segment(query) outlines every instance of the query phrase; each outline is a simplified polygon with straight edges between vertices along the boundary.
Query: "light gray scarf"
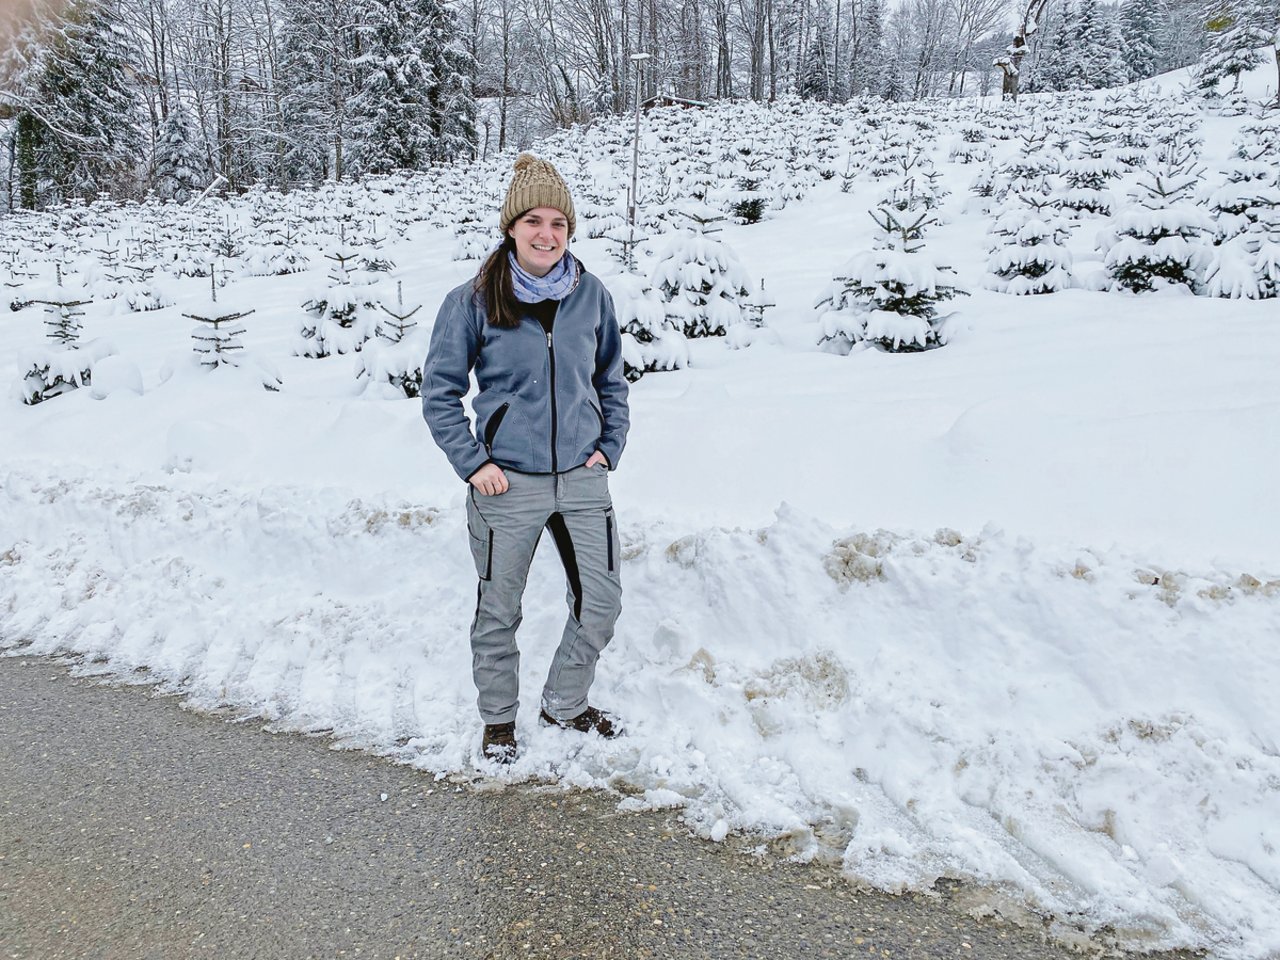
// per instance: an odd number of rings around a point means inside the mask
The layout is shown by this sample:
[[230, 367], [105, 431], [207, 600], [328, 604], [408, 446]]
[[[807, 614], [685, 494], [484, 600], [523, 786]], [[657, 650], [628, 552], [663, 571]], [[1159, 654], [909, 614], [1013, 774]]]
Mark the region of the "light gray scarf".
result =
[[512, 277], [513, 291], [517, 300], [524, 303], [536, 303], [546, 300], [562, 300], [577, 287], [579, 279], [579, 272], [576, 259], [566, 250], [560, 261], [543, 277], [537, 277], [527, 272], [520, 267], [514, 252], [508, 254]]

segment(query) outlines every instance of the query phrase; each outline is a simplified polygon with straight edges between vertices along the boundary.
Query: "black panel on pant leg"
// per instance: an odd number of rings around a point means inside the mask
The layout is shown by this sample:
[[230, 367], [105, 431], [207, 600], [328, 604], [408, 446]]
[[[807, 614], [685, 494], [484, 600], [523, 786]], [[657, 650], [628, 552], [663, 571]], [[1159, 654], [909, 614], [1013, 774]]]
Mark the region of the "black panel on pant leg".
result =
[[575, 551], [567, 525], [562, 515], [557, 512], [552, 514], [545, 526], [552, 534], [565, 569], [574, 598], [574, 618], [580, 621], [583, 596], [580, 574]]

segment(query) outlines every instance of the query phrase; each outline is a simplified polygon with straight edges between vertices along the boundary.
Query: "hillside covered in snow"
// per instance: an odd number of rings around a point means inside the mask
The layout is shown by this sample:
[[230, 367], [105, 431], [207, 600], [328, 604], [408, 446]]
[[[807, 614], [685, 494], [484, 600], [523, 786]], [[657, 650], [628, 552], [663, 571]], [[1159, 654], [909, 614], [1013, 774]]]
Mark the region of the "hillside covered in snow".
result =
[[[472, 275], [489, 248], [513, 156], [284, 194], [265, 189], [191, 205], [95, 203], [0, 219], [4, 401], [0, 406], [0, 648], [83, 657], [81, 670], [128, 678], [137, 670], [198, 706], [227, 706], [285, 729], [316, 731], [458, 782], [493, 776], [615, 791], [622, 809], [677, 808], [692, 831], [716, 841], [741, 832], [785, 857], [837, 857], [853, 882], [926, 891], [940, 876], [970, 880], [997, 910], [1048, 915], [1057, 929], [1135, 948], [1185, 946], [1255, 960], [1280, 952], [1280, 549], [1280, 305], [1280, 113], [1262, 107], [1265, 67], [1234, 97], [1208, 104], [1181, 91], [1176, 77], [1107, 93], [964, 101], [732, 104], [644, 116], [636, 243], [626, 221], [631, 126], [624, 119], [565, 131], [538, 146], [570, 182], [579, 214], [574, 253], [612, 289], [627, 339], [633, 430], [611, 485], [623, 542], [624, 614], [595, 686], [597, 700], [627, 718], [628, 737], [608, 742], [541, 729], [526, 701], [519, 760], [506, 772], [481, 763], [466, 638], [476, 591], [465, 536], [464, 488], [430, 440], [415, 394], [431, 325], [443, 294]], [[525, 691], [536, 690], [565, 615], [559, 561], [545, 547], [532, 569], [521, 631]]]

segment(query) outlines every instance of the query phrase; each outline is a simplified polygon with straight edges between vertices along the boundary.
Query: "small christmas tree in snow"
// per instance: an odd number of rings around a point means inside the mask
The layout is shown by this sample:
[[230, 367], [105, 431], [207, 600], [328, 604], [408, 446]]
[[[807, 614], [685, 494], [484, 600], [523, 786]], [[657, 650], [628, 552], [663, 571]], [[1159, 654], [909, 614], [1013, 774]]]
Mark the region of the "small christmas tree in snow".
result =
[[673, 238], [655, 266], [651, 276], [652, 285], [660, 291], [664, 301], [666, 318], [687, 337], [723, 336], [731, 326], [741, 322], [743, 301], [749, 294], [749, 279], [734, 253], [727, 245], [710, 235], [721, 216], [701, 205], [689, 205], [682, 212], [696, 224], [700, 232], [686, 231]]
[[368, 343], [358, 356], [356, 371], [357, 381], [363, 384], [366, 396], [375, 394], [389, 399], [416, 398], [420, 396], [422, 383], [422, 363], [426, 348], [416, 333], [418, 325], [412, 318], [421, 310], [421, 303], [406, 311], [403, 298], [403, 283], [398, 281], [396, 309], [392, 309], [380, 302], [379, 307], [389, 319], [382, 321], [376, 338]]
[[916, 210], [905, 214], [883, 205], [871, 214], [882, 234], [877, 249], [855, 255], [834, 278], [827, 292], [815, 304], [821, 331], [819, 344], [846, 353], [855, 343], [868, 342], [890, 352], [916, 352], [943, 345], [946, 341], [943, 324], [947, 317], [938, 315], [937, 304], [965, 292], [947, 280], [955, 271], [924, 253], [924, 232], [934, 221], [928, 210]]
[[724, 164], [723, 174], [732, 186], [720, 194], [730, 215], [740, 224], [753, 224], [762, 220], [770, 198], [770, 194], [765, 184], [770, 172], [766, 160], [753, 141], [745, 140], [735, 144], [733, 152]]
[[1079, 132], [1081, 139], [1074, 156], [1062, 164], [1060, 176], [1068, 186], [1061, 193], [1060, 206], [1079, 215], [1090, 214], [1109, 216], [1114, 206], [1114, 197], [1105, 187], [1119, 174], [1119, 165], [1108, 146], [1106, 136], [1087, 129]]
[[1210, 206], [1217, 214], [1215, 231], [1217, 243], [1205, 275], [1205, 289], [1209, 295], [1217, 297], [1264, 299], [1276, 297], [1280, 289], [1280, 186], [1275, 168], [1256, 161], [1233, 161], [1228, 170], [1228, 182], [1210, 196]]
[[1205, 288], [1209, 296], [1235, 298], [1268, 299], [1280, 296], [1280, 217], [1272, 221], [1260, 221], [1251, 225], [1247, 230], [1216, 248], [1206, 273]]
[[209, 301], [182, 315], [197, 322], [192, 330], [193, 350], [198, 364], [209, 371], [225, 367], [243, 370], [258, 377], [264, 389], [277, 393], [282, 383], [279, 374], [270, 364], [246, 354], [240, 339], [246, 331], [242, 320], [253, 313], [253, 309], [244, 310], [219, 305], [217, 279], [210, 277], [211, 295]]
[[1019, 135], [1019, 152], [999, 167], [999, 193], [1002, 198], [1007, 191], [1020, 191], [1039, 188], [1045, 177], [1058, 173], [1065, 161], [1061, 153], [1051, 144], [1048, 131], [1041, 127], [1033, 127]]
[[762, 278], [759, 286], [745, 301], [743, 305], [744, 322], [729, 329], [725, 343], [731, 348], [738, 349], [745, 348], [763, 340], [776, 342], [776, 336], [766, 328], [766, 315], [776, 304], [766, 290], [764, 281]]
[[615, 304], [616, 314], [622, 336], [624, 375], [628, 381], [635, 382], [648, 372], [682, 369], [690, 364], [687, 338], [667, 317], [664, 303], [644, 278], [628, 272], [608, 278], [608, 285]]
[[55, 286], [48, 290], [36, 293], [31, 299], [12, 303], [14, 311], [36, 304], [44, 306], [46, 333], [53, 346], [21, 350], [17, 359], [18, 377], [14, 393], [24, 404], [34, 405], [91, 384], [93, 365], [104, 358], [115, 355], [116, 349], [105, 340], [95, 340], [81, 346], [79, 341], [84, 313], [80, 308], [91, 301], [76, 299], [62, 289], [60, 268]]
[[312, 319], [304, 320], [294, 349], [295, 355], [320, 359], [333, 354], [347, 354], [359, 351], [379, 331], [375, 303], [367, 287], [357, 286], [351, 271], [358, 254], [345, 246], [345, 233], [342, 234], [342, 245], [332, 254], [325, 256], [335, 264], [330, 270], [328, 288], [302, 306], [312, 315]]
[[1280, 177], [1272, 164], [1257, 160], [1229, 160], [1224, 171], [1226, 182], [1209, 194], [1207, 204], [1215, 222], [1214, 231], [1215, 242], [1220, 244], [1244, 232], [1260, 219], [1264, 219], [1280, 205]]
[[997, 239], [987, 264], [989, 289], [1013, 295], [1027, 295], [1051, 293], [1067, 289], [1071, 284], [1071, 257], [1063, 242], [1071, 235], [1067, 222], [1057, 215], [1052, 197], [1046, 191], [1037, 193], [1010, 193], [1004, 207], [997, 215], [990, 232]]
[[310, 259], [304, 251], [300, 220], [291, 216], [282, 224], [268, 230], [269, 243], [265, 245], [258, 245], [250, 251], [247, 267], [248, 273], [253, 276], [288, 275], [302, 272], [310, 267]]
[[1116, 239], [1105, 254], [1105, 266], [1112, 279], [1112, 287], [1138, 293], [1178, 286], [1197, 292], [1209, 252], [1205, 235], [1213, 226], [1205, 211], [1190, 201], [1204, 171], [1194, 166], [1189, 153], [1174, 151], [1156, 163], [1129, 197], [1136, 204], [1118, 217]]

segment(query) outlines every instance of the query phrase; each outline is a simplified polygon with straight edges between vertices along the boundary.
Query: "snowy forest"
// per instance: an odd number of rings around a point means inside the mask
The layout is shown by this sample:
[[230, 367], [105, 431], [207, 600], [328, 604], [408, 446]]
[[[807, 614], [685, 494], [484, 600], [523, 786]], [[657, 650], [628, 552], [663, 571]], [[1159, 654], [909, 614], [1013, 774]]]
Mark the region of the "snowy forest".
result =
[[993, 65], [1022, 26], [1030, 39], [1019, 67], [1021, 91], [1102, 89], [1203, 61], [1213, 82], [1257, 64], [1258, 49], [1275, 40], [1280, 0], [1134, 0], [1113, 6], [1094, 0], [1041, 0], [1021, 9], [1003, 0], [727, 0], [572, 0], [523, 4], [499, 0], [14, 0], [0, 16], [0, 210], [30, 209], [99, 196], [185, 200], [215, 181], [235, 191], [262, 181], [278, 188], [471, 158], [526, 144], [552, 129], [631, 109], [636, 97], [773, 100], [784, 93], [837, 102], [863, 93], [898, 101], [999, 92], [1000, 70]]

